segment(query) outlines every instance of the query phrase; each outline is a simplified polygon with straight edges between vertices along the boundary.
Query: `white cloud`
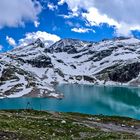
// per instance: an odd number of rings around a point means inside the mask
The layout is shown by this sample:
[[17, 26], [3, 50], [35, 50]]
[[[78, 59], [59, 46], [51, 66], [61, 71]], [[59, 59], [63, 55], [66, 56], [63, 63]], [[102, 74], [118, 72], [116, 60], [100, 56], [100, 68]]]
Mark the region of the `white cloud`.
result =
[[25, 22], [29, 21], [33, 22], [37, 20], [37, 15], [41, 12], [42, 8], [40, 4], [37, 0], [11, 0], [13, 1], [5, 0], [0, 0], [0, 28], [3, 28], [5, 26], [12, 27], [23, 26]]
[[[115, 26], [117, 36], [118, 35], [122, 35], [127, 36], [131, 35], [131, 30], [140, 30], [140, 16], [139, 12], [140, 2], [139, 0], [116, 0], [106, 0], [108, 1], [100, 0], [87, 0], [89, 1], [81, 0], [60, 0], [58, 4], [64, 4], [65, 2], [67, 3], [70, 10], [74, 13], [82, 14], [83, 17], [89, 22], [91, 26], [100, 26], [100, 24], [105, 23], [109, 24], [111, 26]], [[86, 12], [82, 12], [81, 9], [84, 9], [88, 11]]]
[[15, 46], [16, 46], [16, 42], [15, 41], [12, 37], [6, 36], [6, 41], [10, 44], [8, 45]]
[[50, 11], [51, 9], [53, 11], [57, 9], [58, 7], [52, 3], [48, 3], [48, 7]]
[[4, 46], [0, 45], [0, 51], [4, 48], [2, 47]]
[[94, 1], [95, 0], [87, 0], [89, 1], [85, 0], [60, 0], [58, 3], [58, 5], [63, 5], [61, 4], [67, 3], [70, 10], [72, 10], [74, 12], [78, 11], [80, 8], [87, 9], [91, 7], [93, 7]]
[[58, 5], [63, 5], [65, 1], [66, 0], [59, 0], [58, 3]]
[[114, 20], [110, 18], [106, 15], [104, 14], [100, 14], [98, 10], [99, 9], [93, 8], [89, 8], [88, 11], [88, 13], [83, 13], [82, 16], [87, 19], [92, 26], [98, 26], [102, 23], [107, 23], [111, 26], [113, 26], [120, 27], [119, 23]]
[[73, 17], [78, 17], [79, 16], [77, 12], [69, 12], [68, 15], [62, 14], [58, 16], [61, 16], [66, 19], [75, 18]]
[[34, 20], [34, 25], [36, 28], [39, 27], [40, 23], [41, 22], [35, 21]]
[[36, 32], [28, 33], [25, 35], [25, 38], [19, 40], [19, 44], [20, 46], [24, 46], [28, 45], [28, 44], [33, 42], [37, 40], [39, 38], [46, 44], [44, 45], [48, 45], [52, 44], [57, 41], [60, 40], [60, 37], [56, 35], [45, 32], [39, 31]]
[[87, 28], [74, 28], [72, 29], [71, 30], [71, 31], [79, 33], [86, 33], [90, 31], [94, 32], [95, 34], [95, 31], [91, 29]]

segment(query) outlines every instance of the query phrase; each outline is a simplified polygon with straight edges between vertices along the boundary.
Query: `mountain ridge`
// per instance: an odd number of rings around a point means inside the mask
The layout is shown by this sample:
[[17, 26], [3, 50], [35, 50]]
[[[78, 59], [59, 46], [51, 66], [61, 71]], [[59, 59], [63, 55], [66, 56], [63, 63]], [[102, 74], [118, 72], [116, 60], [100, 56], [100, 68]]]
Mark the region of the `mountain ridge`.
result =
[[85, 84], [112, 85], [128, 85], [139, 86], [140, 82], [140, 78], [139, 74], [140, 70], [140, 40], [133, 38], [117, 38], [108, 40], [104, 40], [100, 42], [83, 41], [75, 39], [62, 39], [51, 45], [47, 46], [39, 39], [29, 45], [23, 46], [18, 47], [13, 50], [6, 53], [0, 54], [0, 98], [9, 97], [31, 96], [36, 97], [50, 97], [61, 98], [64, 96], [56, 92], [55, 88], [54, 88], [56, 84], [67, 83], [81, 84]]

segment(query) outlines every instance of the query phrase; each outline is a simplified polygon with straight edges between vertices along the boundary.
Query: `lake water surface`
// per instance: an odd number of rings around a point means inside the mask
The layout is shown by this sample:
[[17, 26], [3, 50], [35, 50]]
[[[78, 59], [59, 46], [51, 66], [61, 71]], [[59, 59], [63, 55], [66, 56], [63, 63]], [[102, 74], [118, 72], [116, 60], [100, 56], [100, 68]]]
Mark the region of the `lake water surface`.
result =
[[61, 100], [49, 98], [25, 98], [5, 99], [0, 99], [0, 109], [22, 109], [31, 108], [39, 110], [48, 110], [66, 112], [75, 112], [91, 114], [116, 115], [130, 117], [138, 119], [140, 119], [140, 88], [124, 87], [110, 87], [100, 86], [80, 85], [76, 85], [70, 84], [68, 85], [60, 85], [56, 88], [61, 92], [64, 93], [65, 97]]

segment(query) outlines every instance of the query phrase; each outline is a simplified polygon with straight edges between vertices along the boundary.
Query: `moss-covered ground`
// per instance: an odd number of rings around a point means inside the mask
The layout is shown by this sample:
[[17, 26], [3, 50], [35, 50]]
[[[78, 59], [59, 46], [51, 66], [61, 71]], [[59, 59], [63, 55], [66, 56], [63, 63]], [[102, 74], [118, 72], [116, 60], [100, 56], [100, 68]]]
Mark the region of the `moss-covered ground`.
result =
[[134, 120], [129, 118], [113, 117], [101, 116], [87, 115], [75, 113], [64, 113], [40, 111], [28, 110], [19, 110], [11, 111], [13, 110], [9, 111], [0, 111], [0, 140], [15, 140], [13, 139], [20, 140], [96, 140], [123, 139], [140, 139], [140, 121]]

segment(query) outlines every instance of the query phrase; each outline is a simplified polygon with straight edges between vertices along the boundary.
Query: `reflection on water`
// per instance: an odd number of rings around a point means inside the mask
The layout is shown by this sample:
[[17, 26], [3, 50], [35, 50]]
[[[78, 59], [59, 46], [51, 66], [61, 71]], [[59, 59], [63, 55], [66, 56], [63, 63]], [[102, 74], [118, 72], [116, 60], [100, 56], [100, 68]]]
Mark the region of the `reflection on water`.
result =
[[60, 91], [64, 93], [65, 97], [63, 100], [52, 99], [44, 98], [38, 99], [40, 98], [26, 98], [8, 99], [4, 99], [0, 100], [0, 109], [23, 109], [27, 108], [28, 101], [29, 102], [31, 103], [28, 105], [28, 107], [35, 109], [60, 111], [69, 112], [77, 112], [91, 114], [115, 115], [126, 116], [135, 118], [140, 119], [140, 90], [139, 88], [115, 87], [93, 86], [87, 85], [75, 85], [69, 84], [71, 85], [61, 85], [56, 88]]

